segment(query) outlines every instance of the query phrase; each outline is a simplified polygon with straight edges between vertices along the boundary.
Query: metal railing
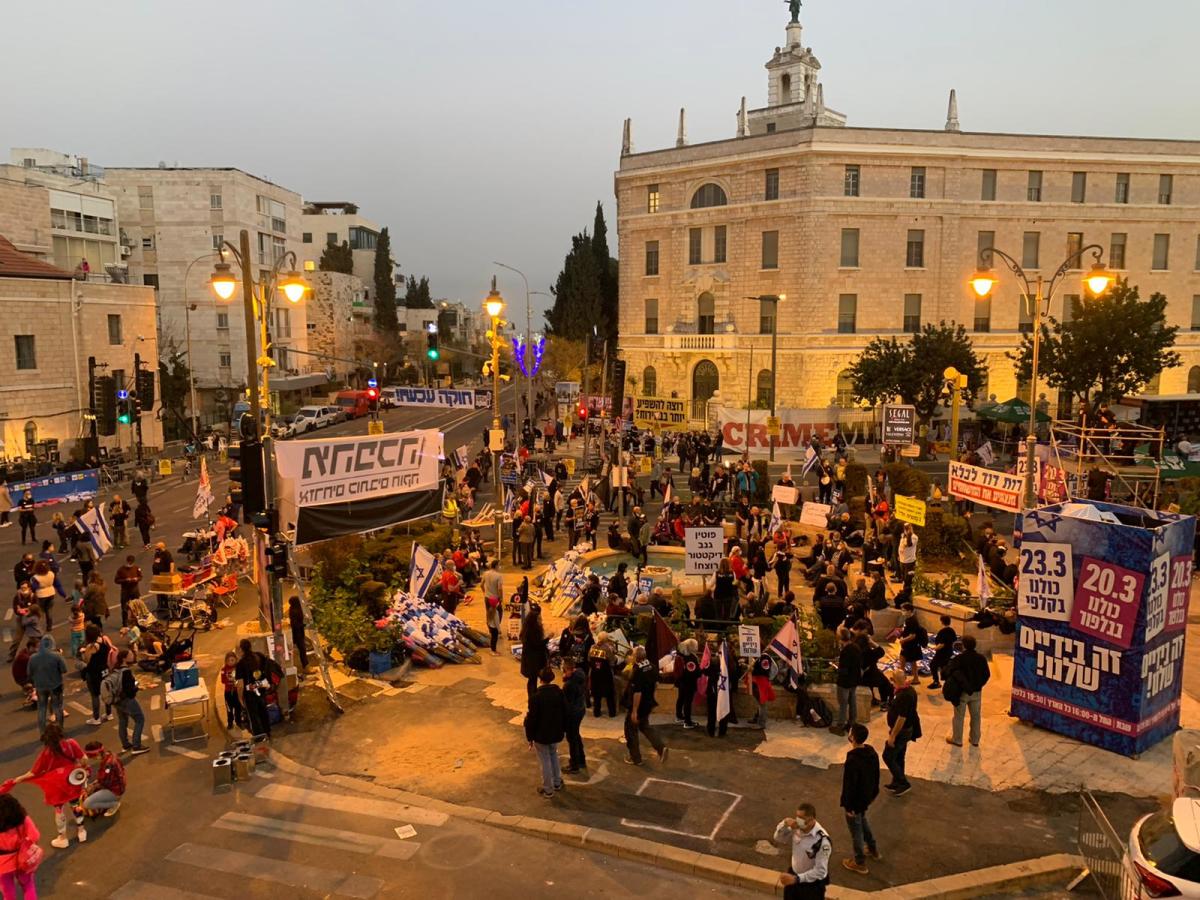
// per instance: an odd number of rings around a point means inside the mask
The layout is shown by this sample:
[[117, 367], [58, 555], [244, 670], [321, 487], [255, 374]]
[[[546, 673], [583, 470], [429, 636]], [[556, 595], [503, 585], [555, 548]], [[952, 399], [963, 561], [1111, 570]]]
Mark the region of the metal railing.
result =
[[1120, 839], [1099, 803], [1090, 791], [1080, 791], [1080, 808], [1077, 839], [1077, 848], [1086, 868], [1072, 883], [1068, 891], [1089, 876], [1105, 900], [1136, 900], [1140, 895], [1140, 884], [1126, 851], [1125, 842]]

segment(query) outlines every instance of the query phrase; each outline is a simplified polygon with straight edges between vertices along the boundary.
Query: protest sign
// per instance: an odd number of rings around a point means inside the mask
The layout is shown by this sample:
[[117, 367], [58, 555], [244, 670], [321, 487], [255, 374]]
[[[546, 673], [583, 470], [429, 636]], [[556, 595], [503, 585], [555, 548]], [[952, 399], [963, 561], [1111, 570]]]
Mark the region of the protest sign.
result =
[[708, 575], [716, 573], [721, 559], [723, 547], [723, 529], [719, 527], [685, 528], [685, 575]]
[[915, 498], [897, 494], [893, 496], [895, 502], [894, 513], [897, 519], [921, 527], [925, 526], [926, 518], [926, 502]]
[[1020, 512], [1023, 482], [1019, 476], [951, 460], [949, 465], [948, 492], [954, 496], [994, 508], [1016, 513]]
[[1074, 596], [1073, 583], [1072, 548], [1070, 544], [1023, 541], [1020, 550], [1018, 603], [1018, 613], [1023, 616], [1067, 622], [1071, 620]]
[[761, 640], [759, 627], [755, 625], [738, 625], [738, 632], [739, 656], [757, 659], [761, 654]]
[[822, 529], [828, 527], [828, 517], [832, 509], [830, 505], [810, 501], [804, 503], [801, 510], [800, 523]]

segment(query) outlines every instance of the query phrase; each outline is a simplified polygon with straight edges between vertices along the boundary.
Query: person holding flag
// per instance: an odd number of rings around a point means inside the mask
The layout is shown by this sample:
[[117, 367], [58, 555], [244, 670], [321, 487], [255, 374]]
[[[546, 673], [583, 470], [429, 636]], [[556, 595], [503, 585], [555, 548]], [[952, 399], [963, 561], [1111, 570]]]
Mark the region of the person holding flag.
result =
[[441, 574], [441, 566], [438, 558], [419, 544], [414, 542], [411, 553], [411, 562], [409, 582], [409, 593], [419, 599], [423, 599], [432, 586], [440, 582]]
[[76, 528], [83, 536], [81, 543], [87, 543], [90, 547], [92, 564], [99, 561], [113, 546], [111, 530], [101, 507], [92, 507], [77, 518]]
[[706, 730], [709, 736], [725, 737], [729, 723], [735, 720], [732, 695], [734, 682], [730, 677], [731, 671], [736, 671], [736, 663], [730, 663], [728, 643], [722, 640], [714, 655], [706, 645], [705, 657], [708, 661], [708, 665], [703, 667], [706, 678], [706, 699], [707, 719]]

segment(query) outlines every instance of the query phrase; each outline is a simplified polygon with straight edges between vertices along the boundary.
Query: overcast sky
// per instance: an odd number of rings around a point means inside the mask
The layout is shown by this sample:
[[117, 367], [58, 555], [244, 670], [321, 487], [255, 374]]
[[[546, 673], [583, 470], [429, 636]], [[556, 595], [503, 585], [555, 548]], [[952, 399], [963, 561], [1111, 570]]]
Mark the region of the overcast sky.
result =
[[[741, 95], [753, 107], [766, 104], [765, 62], [784, 39], [785, 0], [459, 0], [129, 2], [57, 2], [5, 4], [0, 74], [0, 146], [42, 146], [83, 155], [102, 165], [231, 165], [268, 178], [313, 199], [356, 201], [365, 215], [391, 228], [394, 253], [406, 273], [428, 274], [434, 296], [479, 302], [498, 259], [525, 270], [533, 290], [549, 290], [574, 232], [591, 225], [596, 200], [604, 203], [616, 252], [612, 173], [618, 163], [622, 120], [632, 116], [635, 151], [672, 145], [679, 107], [686, 107], [691, 142], [732, 137]], [[826, 104], [849, 115], [849, 125], [941, 128], [949, 90], [957, 87], [963, 130], [1200, 138], [1200, 56], [1193, 47], [1200, 30], [1200, 2], [1192, 0], [806, 0], [801, 16], [805, 40], [821, 61]], [[520, 279], [500, 269], [500, 288], [510, 300], [523, 300]]]

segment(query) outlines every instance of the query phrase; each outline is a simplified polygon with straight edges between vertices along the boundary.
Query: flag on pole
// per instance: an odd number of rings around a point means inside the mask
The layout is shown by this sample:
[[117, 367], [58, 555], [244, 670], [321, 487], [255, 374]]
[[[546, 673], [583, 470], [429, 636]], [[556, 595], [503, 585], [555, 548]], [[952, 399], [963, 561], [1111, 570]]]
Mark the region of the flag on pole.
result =
[[516, 499], [511, 489], [506, 488], [505, 493], [504, 514], [511, 518], [515, 512], [516, 508]]
[[792, 465], [790, 461], [786, 466], [785, 474], [788, 479], [792, 479]]
[[663, 493], [663, 501], [660, 513], [660, 519], [666, 518], [670, 506], [673, 501], [673, 487], [669, 481]]
[[719, 649], [720, 657], [720, 671], [717, 689], [716, 706], [716, 718], [718, 723], [729, 715], [732, 707], [732, 684], [730, 680], [729, 650], [728, 641], [722, 641]]
[[706, 674], [711, 662], [711, 654], [709, 645], [706, 641], [700, 663], [700, 670], [701, 674], [697, 682], [696, 691], [697, 695], [706, 695], [708, 677]]
[[794, 621], [789, 620], [777, 634], [768, 647], [787, 667], [789, 671], [788, 680], [793, 689], [799, 685], [799, 679], [803, 672], [803, 664], [798, 630]]
[[653, 663], [658, 672], [661, 667], [661, 660], [677, 648], [679, 641], [678, 637], [656, 609], [654, 614], [654, 622], [647, 637], [647, 656]]
[[980, 599], [980, 609], [985, 606], [991, 595], [990, 582], [982, 554], [978, 555], [977, 578], [977, 589]]
[[554, 479], [552, 475], [544, 470], [542, 470], [541, 475], [543, 483], [546, 487], [550, 486]]
[[77, 519], [76, 527], [86, 538], [91, 544], [97, 560], [103, 557], [112, 547], [111, 531], [100, 507], [94, 507], [86, 512]]
[[815, 466], [819, 459], [819, 455], [811, 444], [807, 446], [805, 458], [800, 478], [804, 478], [811, 469]]
[[440, 577], [441, 573], [441, 565], [437, 557], [418, 543], [414, 542], [411, 555], [411, 568], [409, 582], [409, 594], [422, 599], [427, 592]]
[[590, 476], [585, 475], [580, 484], [579, 489], [586, 503], [590, 490]]
[[193, 508], [193, 518], [200, 518], [206, 514], [209, 507], [213, 501], [213, 495], [205, 457], [201, 456], [200, 463], [198, 491]]
[[769, 523], [768, 534], [773, 535], [780, 529], [782, 522], [781, 514], [778, 502], [773, 503], [772, 515]]

